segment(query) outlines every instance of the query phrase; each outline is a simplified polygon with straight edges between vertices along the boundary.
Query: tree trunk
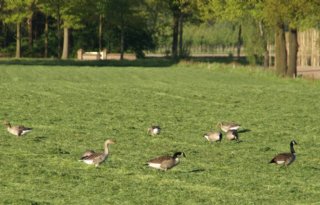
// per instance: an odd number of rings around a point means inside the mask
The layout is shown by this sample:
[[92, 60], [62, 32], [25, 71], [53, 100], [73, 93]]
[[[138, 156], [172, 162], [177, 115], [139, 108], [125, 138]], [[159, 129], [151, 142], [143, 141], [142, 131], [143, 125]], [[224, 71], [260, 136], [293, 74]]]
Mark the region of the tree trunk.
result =
[[46, 15], [45, 18], [45, 27], [44, 32], [45, 36], [44, 43], [44, 57], [47, 58], [48, 56], [48, 15]]
[[270, 61], [269, 56], [269, 52], [266, 45], [265, 47], [264, 45], [264, 56], [263, 67], [268, 68], [269, 66], [269, 59]]
[[98, 36], [99, 40], [99, 52], [103, 51], [102, 50], [102, 39], [103, 35], [102, 31], [103, 27], [103, 16], [101, 13], [99, 16], [99, 32]]
[[33, 53], [33, 21], [32, 23], [33, 19], [33, 14], [32, 14], [28, 17], [27, 21], [28, 29], [28, 46], [31, 57]]
[[293, 77], [293, 78], [297, 76], [297, 60], [298, 46], [297, 33], [297, 29], [289, 29], [288, 37], [288, 41], [289, 45], [288, 44], [289, 49], [288, 54], [288, 65], [287, 76], [289, 77]]
[[238, 31], [237, 47], [237, 58], [241, 58], [240, 57], [242, 42], [242, 27], [240, 23]]
[[57, 12], [57, 38], [58, 40], [57, 53], [59, 59], [61, 52], [61, 22], [60, 7], [58, 3]]
[[122, 20], [121, 27], [121, 35], [120, 39], [121, 37], [120, 42], [120, 60], [123, 60], [124, 58], [124, 23]]
[[275, 54], [276, 64], [275, 62], [276, 71], [277, 75], [282, 76], [282, 77], [286, 75], [287, 69], [287, 54], [286, 47], [285, 34], [284, 25], [283, 23], [279, 23], [276, 28], [275, 45]]
[[179, 20], [179, 57], [183, 57], [185, 54], [183, 48], [183, 19], [184, 21], [183, 16], [181, 13]]
[[3, 36], [4, 37], [2, 42], [0, 43], [0, 47], [4, 46], [6, 39], [4, 33], [5, 35], [4, 28], [4, 24], [0, 19], [0, 36]]
[[269, 67], [269, 55], [268, 46], [268, 42], [266, 38], [264, 30], [264, 26], [262, 22], [260, 21], [259, 23], [260, 37], [261, 38], [263, 42], [264, 58], [263, 65], [265, 68]]
[[21, 25], [20, 23], [17, 23], [16, 32], [16, 58], [20, 58], [21, 56], [21, 33], [20, 29]]
[[180, 12], [174, 12], [173, 19], [173, 34], [172, 38], [173, 36], [172, 45], [172, 56], [173, 58], [177, 58], [178, 54], [178, 43], [179, 27], [179, 16], [181, 15], [177, 14]]
[[64, 33], [63, 44], [63, 48], [62, 57], [60, 58], [65, 59], [69, 58], [68, 57], [69, 43], [69, 28], [65, 27], [64, 28]]

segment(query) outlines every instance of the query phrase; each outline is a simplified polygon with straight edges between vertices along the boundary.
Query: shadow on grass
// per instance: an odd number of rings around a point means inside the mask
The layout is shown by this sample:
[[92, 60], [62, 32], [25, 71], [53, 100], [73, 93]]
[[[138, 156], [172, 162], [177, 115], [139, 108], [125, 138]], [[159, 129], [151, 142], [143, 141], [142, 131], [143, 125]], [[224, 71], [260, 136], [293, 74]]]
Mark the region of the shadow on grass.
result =
[[107, 66], [114, 67], [168, 67], [174, 65], [178, 63], [182, 60], [193, 62], [218, 63], [247, 65], [248, 63], [245, 57], [238, 58], [225, 56], [206, 56], [202, 57], [190, 57], [182, 59], [173, 59], [165, 57], [147, 57], [143, 59], [131, 60], [108, 60], [86, 61], [82, 61], [74, 59], [63, 60], [57, 59], [30, 58], [23, 58], [19, 59], [11, 58], [0, 59], [0, 65], [33, 65], [37, 66], [37, 65], [41, 66], [45, 65], [52, 66], [82, 66], [105, 67], [109, 67]]
[[251, 132], [251, 130], [249, 129], [242, 129], [238, 131], [238, 133], [242, 133]]
[[201, 172], [207, 171], [206, 170], [202, 168], [197, 168], [199, 169], [194, 169], [188, 172], [196, 173]]
[[240, 58], [229, 56], [199, 56], [195, 57], [189, 57], [185, 59], [194, 62], [199, 62], [214, 63], [231, 64], [246, 65], [250, 64], [249, 63], [246, 57], [238, 57]]
[[38, 66], [36, 65], [43, 66], [77, 66], [77, 67], [81, 66], [104, 67], [160, 67], [168, 67], [172, 65], [177, 64], [179, 60], [170, 59], [166, 58], [150, 58], [140, 59], [132, 61], [128, 60], [106, 60], [88, 61], [82, 60], [84, 61], [70, 59], [66, 60], [52, 59], [39, 59], [24, 58], [20, 59], [0, 59], [0, 65], [31, 65]]

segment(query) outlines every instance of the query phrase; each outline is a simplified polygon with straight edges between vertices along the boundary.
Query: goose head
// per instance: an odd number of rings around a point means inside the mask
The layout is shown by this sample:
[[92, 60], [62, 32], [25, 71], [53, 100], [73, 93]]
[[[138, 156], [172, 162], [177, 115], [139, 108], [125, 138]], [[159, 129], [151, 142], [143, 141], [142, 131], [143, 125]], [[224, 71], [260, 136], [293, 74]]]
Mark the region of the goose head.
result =
[[293, 139], [290, 143], [290, 145], [293, 145], [291, 146], [296, 145], [299, 144], [294, 140]]
[[105, 141], [105, 147], [111, 144], [115, 144], [117, 142], [115, 140], [109, 139]]
[[173, 156], [174, 159], [178, 158], [184, 156], [182, 157], [186, 157], [186, 156], [184, 152], [182, 152], [178, 151], [180, 152], [175, 152]]

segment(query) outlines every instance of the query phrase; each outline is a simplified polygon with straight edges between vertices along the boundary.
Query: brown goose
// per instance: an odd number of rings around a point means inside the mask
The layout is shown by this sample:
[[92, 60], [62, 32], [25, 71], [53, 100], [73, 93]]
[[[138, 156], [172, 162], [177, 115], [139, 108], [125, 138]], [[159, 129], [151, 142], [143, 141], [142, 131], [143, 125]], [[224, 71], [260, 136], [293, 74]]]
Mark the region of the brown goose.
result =
[[230, 140], [239, 140], [239, 138], [237, 130], [229, 130], [228, 132], [227, 130], [226, 137], [229, 141]]
[[209, 132], [205, 134], [204, 135], [203, 137], [209, 141], [209, 143], [213, 142], [217, 142], [217, 141], [221, 142], [222, 138], [222, 133], [220, 132]]
[[166, 170], [165, 171], [172, 168], [178, 164], [180, 160], [179, 161], [179, 157], [184, 156], [185, 158], [185, 154], [182, 152], [177, 152], [172, 156], [162, 156], [149, 160], [147, 164], [149, 165], [147, 166], [154, 168], [162, 170]]
[[32, 131], [32, 128], [25, 127], [21, 125], [22, 126], [12, 126], [9, 122], [5, 121], [4, 124], [6, 127], [8, 132], [12, 134], [17, 136], [21, 136], [27, 134], [27, 133]]
[[100, 153], [94, 153], [96, 152], [89, 150], [91, 151], [86, 151], [81, 158], [80, 161], [82, 161], [87, 164], [93, 164], [97, 167], [98, 166], [108, 158], [109, 154], [109, 145], [111, 144], [115, 144], [115, 142], [114, 141], [109, 139], [110, 140], [106, 140], [104, 144], [104, 152]]
[[149, 127], [147, 131], [147, 133], [153, 136], [156, 135], [160, 134], [161, 129], [160, 126], [156, 125], [152, 125], [154, 126]]
[[95, 153], [95, 151], [91, 150], [86, 150], [82, 156], [80, 160], [84, 159], [91, 155]]
[[240, 124], [239, 124], [232, 122], [221, 122], [216, 125], [220, 128], [220, 129], [226, 133], [227, 132], [230, 130], [238, 130], [240, 128]]
[[269, 163], [275, 163], [280, 165], [284, 165], [287, 166], [294, 162], [296, 158], [294, 147], [294, 145], [296, 145], [297, 144], [295, 140], [292, 140], [290, 143], [290, 153], [281, 153], [275, 156]]

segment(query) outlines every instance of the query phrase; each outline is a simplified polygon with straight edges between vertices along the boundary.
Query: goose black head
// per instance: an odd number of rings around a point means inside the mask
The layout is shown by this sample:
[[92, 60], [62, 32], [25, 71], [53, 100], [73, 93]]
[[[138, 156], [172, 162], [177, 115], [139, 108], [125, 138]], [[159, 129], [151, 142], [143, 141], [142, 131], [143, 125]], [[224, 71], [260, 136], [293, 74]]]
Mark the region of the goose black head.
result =
[[183, 152], [175, 152], [173, 156], [173, 158], [182, 157], [180, 156], [186, 157], [185, 153]]
[[297, 145], [298, 143], [294, 140], [292, 140], [290, 144], [291, 145]]

